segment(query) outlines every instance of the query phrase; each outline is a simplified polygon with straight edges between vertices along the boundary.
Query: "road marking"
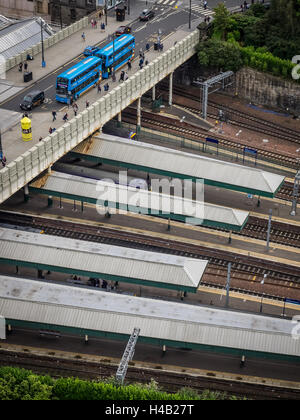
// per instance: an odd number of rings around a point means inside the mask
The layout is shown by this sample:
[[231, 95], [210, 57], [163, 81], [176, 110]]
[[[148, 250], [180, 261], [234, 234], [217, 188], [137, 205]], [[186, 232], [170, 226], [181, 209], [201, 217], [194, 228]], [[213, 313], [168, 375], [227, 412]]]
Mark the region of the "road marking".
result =
[[54, 86], [55, 85], [51, 85], [45, 89], [44, 92], [45, 92]]

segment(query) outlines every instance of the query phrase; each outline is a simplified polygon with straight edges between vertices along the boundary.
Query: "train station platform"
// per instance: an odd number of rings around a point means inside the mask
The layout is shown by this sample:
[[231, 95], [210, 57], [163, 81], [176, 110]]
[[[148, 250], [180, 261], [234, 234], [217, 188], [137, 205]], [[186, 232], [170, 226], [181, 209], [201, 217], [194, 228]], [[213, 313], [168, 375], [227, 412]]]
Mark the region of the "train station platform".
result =
[[159, 146], [118, 137], [102, 133], [102, 134], [94, 136], [91, 140], [86, 140], [73, 149], [70, 154], [75, 157], [92, 161], [96, 163], [104, 163], [157, 174], [180, 179], [204, 180], [204, 184], [247, 193], [260, 196], [273, 197], [283, 184], [284, 180], [284, 176], [275, 174], [251, 167], [247, 167], [240, 165], [189, 153], [179, 151]]
[[95, 204], [98, 211], [102, 214], [106, 213], [115, 214], [116, 210], [154, 216], [184, 222], [193, 225], [200, 225], [236, 231], [241, 231], [247, 222], [249, 213], [242, 211], [193, 200], [179, 196], [163, 194], [157, 192], [144, 190], [108, 182], [91, 179], [58, 172], [52, 172], [51, 175], [48, 174], [30, 184], [29, 190], [41, 194], [85, 202]]
[[69, 286], [21, 278], [1, 276], [0, 287], [0, 313], [13, 325], [40, 329], [45, 328], [94, 337], [102, 337], [126, 340], [135, 328], [140, 328], [139, 342], [146, 342], [151, 344], [210, 351], [221, 353], [284, 360], [300, 363], [300, 340], [295, 340], [293, 334], [294, 324], [288, 320], [267, 316], [259, 315], [175, 302], [170, 302], [138, 297], [128, 296], [82, 287]]
[[4, 228], [0, 228], [0, 261], [4, 264], [29, 267], [39, 270], [46, 270], [74, 275], [85, 276], [92, 278], [100, 278], [107, 281], [131, 283], [196, 293], [198, 287], [208, 262], [204, 260], [175, 256], [129, 248], [63, 238], [32, 232]]

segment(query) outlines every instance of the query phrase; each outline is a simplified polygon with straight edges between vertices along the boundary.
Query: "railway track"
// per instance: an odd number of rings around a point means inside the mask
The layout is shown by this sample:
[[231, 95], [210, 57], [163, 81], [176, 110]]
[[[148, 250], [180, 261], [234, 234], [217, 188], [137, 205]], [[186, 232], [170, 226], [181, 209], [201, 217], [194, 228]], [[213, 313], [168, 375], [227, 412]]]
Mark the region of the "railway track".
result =
[[[298, 131], [287, 128], [257, 117], [235, 109], [226, 105], [226, 106], [213, 101], [209, 100], [208, 105], [208, 116], [214, 119], [218, 118], [218, 113], [210, 114], [209, 111], [214, 110], [218, 111], [221, 109], [230, 115], [229, 123], [235, 125], [276, 137], [294, 143], [300, 144], [300, 135]], [[173, 89], [173, 99], [176, 103], [176, 95], [190, 99], [195, 101], [195, 107], [188, 107], [191, 111], [200, 115], [202, 113], [199, 109], [199, 89], [196, 93], [192, 93], [194, 89], [191, 88], [187, 91], [186, 87], [182, 88], [176, 85]], [[164, 91], [168, 91], [168, 85], [164, 82], [159, 84], [159, 88]]]
[[[300, 399], [300, 394], [299, 390], [254, 383], [243, 381], [243, 377], [237, 374], [235, 379], [229, 380], [216, 378], [214, 373], [207, 371], [207, 376], [193, 375], [186, 373], [186, 369], [182, 368], [182, 372], [170, 372], [164, 369], [163, 365], [158, 365], [153, 369], [134, 367], [135, 362], [129, 362], [132, 364], [128, 367], [126, 377], [126, 384], [135, 383], [149, 383], [153, 379], [158, 383], [161, 389], [167, 392], [175, 392], [184, 387], [189, 387], [200, 393], [207, 389], [212, 391], [225, 392], [229, 395], [233, 395], [241, 397], [247, 397], [253, 399]], [[81, 356], [79, 354], [77, 360], [73, 360], [65, 358], [60, 358], [53, 355], [45, 356], [28, 353], [0, 349], [0, 365], [7, 366], [16, 366], [31, 370], [35, 373], [43, 375], [49, 375], [55, 378], [62, 377], [76, 377], [87, 380], [101, 380], [106, 379], [115, 375], [117, 369], [117, 365], [101, 362], [94, 362], [83, 360], [79, 360]]]
[[[199, 143], [199, 148], [202, 144], [203, 151], [205, 146], [205, 139], [209, 136], [208, 132], [200, 127], [196, 127], [185, 122], [181, 122], [173, 118], [143, 110], [142, 115], [143, 126], [179, 136]], [[284, 155], [274, 152], [267, 151], [261, 148], [256, 148], [260, 157], [268, 161], [282, 165], [292, 169], [299, 169], [299, 163], [295, 157]], [[242, 157], [243, 153], [244, 147], [252, 147], [251, 143], [244, 143], [242, 144], [214, 133], [213, 136], [222, 145], [229, 150], [241, 155]], [[123, 121], [133, 124], [136, 124], [136, 109], [132, 107], [127, 107], [122, 113]]]
[[[33, 216], [19, 215], [0, 211], [0, 223], [9, 224], [13, 227], [18, 226], [44, 232], [46, 234], [82, 240], [129, 247], [157, 252], [162, 252], [181, 256], [204, 259], [208, 260], [211, 274], [224, 274], [223, 282], [214, 281], [206, 282], [209, 287], [224, 287], [228, 262], [232, 262], [232, 273], [235, 283], [231, 284], [236, 291], [249, 293], [268, 298], [281, 300], [285, 297], [294, 297], [294, 293], [300, 289], [300, 268], [280, 263], [267, 261], [252, 257], [237, 255], [231, 252], [215, 250], [192, 244], [171, 240], [173, 239], [156, 238], [140, 234], [120, 231], [106, 227], [88, 226], [79, 223], [56, 220]], [[263, 276], [267, 275], [263, 295], [258, 285]], [[267, 291], [276, 290], [276, 294]], [[234, 285], [242, 283], [242, 287]], [[252, 281], [250, 288], [249, 286], [251, 277]], [[252, 282], [255, 276], [256, 281]]]

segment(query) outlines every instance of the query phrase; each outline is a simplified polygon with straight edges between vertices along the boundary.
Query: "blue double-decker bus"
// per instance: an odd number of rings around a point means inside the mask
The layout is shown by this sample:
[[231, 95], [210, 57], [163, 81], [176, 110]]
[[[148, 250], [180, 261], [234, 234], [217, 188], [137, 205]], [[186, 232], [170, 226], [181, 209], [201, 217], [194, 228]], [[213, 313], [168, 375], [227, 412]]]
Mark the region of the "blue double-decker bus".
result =
[[101, 81], [102, 75], [102, 62], [100, 58], [93, 56], [91, 56], [78, 63], [69, 69], [57, 76], [56, 85], [56, 101], [64, 103], [69, 103], [76, 99], [99, 81]]
[[135, 37], [130, 34], [125, 34], [117, 38], [98, 51], [94, 55], [102, 59], [102, 78], [108, 78], [112, 71], [118, 69], [128, 62], [134, 55], [135, 47]]

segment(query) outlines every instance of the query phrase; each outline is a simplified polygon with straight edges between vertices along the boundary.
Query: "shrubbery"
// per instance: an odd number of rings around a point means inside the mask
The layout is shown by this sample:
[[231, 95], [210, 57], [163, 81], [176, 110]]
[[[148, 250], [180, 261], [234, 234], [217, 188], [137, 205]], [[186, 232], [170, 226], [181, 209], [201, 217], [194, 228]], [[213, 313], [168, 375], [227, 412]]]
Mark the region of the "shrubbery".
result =
[[[300, 17], [300, 0], [294, 2], [287, 0], [285, 7], [277, 0], [272, 0], [270, 10], [266, 11], [262, 4], [253, 4], [247, 12], [234, 15], [230, 15], [223, 4], [219, 4], [215, 9], [215, 17], [210, 35], [210, 39], [200, 42], [197, 49], [198, 60], [200, 65], [217, 69], [218, 71], [237, 70], [243, 66], [248, 66], [261, 71], [270, 73], [276, 76], [292, 79], [292, 70], [295, 65], [291, 60], [293, 56], [299, 54], [300, 36], [300, 24], [296, 25], [295, 15]], [[275, 11], [281, 11], [284, 22], [282, 24]], [[285, 19], [289, 19], [288, 24]]]
[[205, 391], [199, 395], [193, 390], [189, 388], [184, 388], [177, 393], [172, 394], [159, 390], [157, 383], [153, 381], [146, 385], [139, 384], [119, 386], [113, 378], [106, 381], [88, 381], [75, 378], [66, 378], [54, 379], [49, 376], [43, 376], [34, 374], [28, 370], [10, 367], [0, 367], [0, 400], [205, 400], [236, 399], [238, 398], [228, 396], [224, 393]]

